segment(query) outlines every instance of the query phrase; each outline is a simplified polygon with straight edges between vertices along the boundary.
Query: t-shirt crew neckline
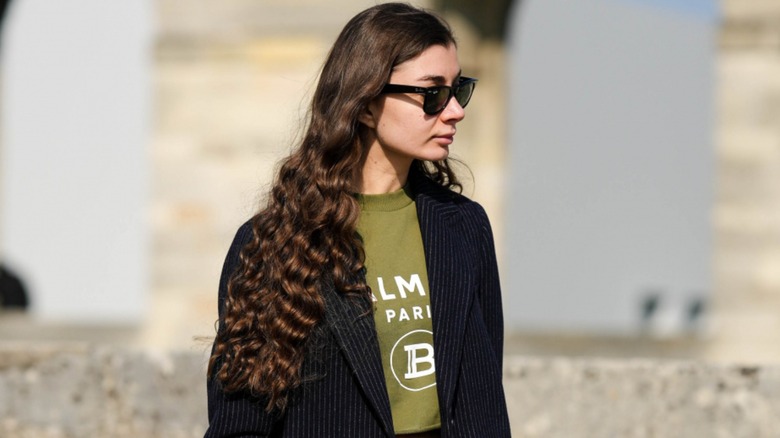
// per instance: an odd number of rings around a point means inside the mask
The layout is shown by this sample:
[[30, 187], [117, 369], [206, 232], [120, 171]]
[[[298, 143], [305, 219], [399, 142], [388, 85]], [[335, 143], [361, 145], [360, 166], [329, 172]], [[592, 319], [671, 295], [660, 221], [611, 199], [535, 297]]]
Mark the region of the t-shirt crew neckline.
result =
[[363, 211], [396, 211], [407, 207], [415, 201], [406, 186], [396, 191], [382, 194], [357, 194], [356, 196]]

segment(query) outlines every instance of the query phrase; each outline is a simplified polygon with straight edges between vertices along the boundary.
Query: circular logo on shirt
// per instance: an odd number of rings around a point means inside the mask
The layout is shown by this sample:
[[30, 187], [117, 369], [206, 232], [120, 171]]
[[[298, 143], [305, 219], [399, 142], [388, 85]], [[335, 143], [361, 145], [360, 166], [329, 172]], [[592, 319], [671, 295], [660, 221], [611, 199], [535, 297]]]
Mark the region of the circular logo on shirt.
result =
[[390, 354], [390, 363], [392, 374], [400, 386], [410, 391], [419, 391], [436, 385], [433, 343], [432, 331], [419, 329], [412, 331], [400, 337], [393, 347]]

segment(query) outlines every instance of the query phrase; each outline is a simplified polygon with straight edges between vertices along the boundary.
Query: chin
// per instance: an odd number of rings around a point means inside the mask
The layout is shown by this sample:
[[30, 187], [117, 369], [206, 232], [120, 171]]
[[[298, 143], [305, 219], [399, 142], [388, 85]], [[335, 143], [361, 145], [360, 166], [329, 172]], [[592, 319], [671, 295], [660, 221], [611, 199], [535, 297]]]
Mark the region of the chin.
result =
[[449, 155], [449, 147], [445, 145], [446, 146], [441, 146], [437, 147], [437, 150], [433, 151], [422, 156], [418, 157], [418, 159], [428, 161], [441, 161], [447, 159]]

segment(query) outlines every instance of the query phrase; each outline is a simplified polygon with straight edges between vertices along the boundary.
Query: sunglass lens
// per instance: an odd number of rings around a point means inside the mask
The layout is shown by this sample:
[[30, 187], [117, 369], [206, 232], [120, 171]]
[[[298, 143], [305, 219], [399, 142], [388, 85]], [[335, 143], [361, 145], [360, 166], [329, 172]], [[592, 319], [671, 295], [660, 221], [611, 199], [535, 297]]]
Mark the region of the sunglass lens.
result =
[[423, 109], [426, 114], [433, 115], [441, 111], [446, 105], [449, 100], [451, 90], [447, 87], [432, 87], [425, 96]]
[[475, 86], [475, 82], [468, 82], [459, 86], [456, 92], [455, 97], [461, 107], [465, 107], [469, 102], [474, 90]]

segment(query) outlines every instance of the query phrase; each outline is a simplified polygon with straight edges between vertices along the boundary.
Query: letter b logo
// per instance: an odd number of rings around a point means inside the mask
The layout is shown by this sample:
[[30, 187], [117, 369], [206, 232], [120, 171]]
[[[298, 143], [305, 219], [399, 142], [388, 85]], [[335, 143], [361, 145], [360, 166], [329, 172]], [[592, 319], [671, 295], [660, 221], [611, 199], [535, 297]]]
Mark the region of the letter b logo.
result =
[[432, 332], [427, 330], [414, 330], [401, 337], [392, 348], [390, 362], [392, 373], [399, 385], [410, 391], [419, 391], [435, 385], [435, 368]]
[[[411, 379], [423, 377], [434, 373], [435, 367], [433, 357], [433, 347], [429, 344], [421, 343], [419, 344], [413, 344], [404, 346], [404, 350], [407, 354], [407, 371], [404, 375], [404, 379]], [[422, 363], [423, 367], [419, 367]]]

